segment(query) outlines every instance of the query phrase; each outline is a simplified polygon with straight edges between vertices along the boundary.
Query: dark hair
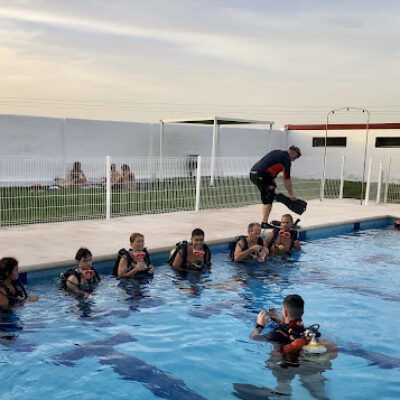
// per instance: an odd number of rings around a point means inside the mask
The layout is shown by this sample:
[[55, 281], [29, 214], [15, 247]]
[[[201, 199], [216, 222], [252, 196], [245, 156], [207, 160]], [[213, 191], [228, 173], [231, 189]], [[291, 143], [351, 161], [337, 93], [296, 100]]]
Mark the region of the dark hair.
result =
[[255, 226], [259, 226], [261, 229], [261, 225], [260, 224], [256, 222], [253, 222], [248, 225], [248, 230], [249, 232], [252, 231]]
[[304, 312], [304, 300], [299, 295], [295, 294], [291, 295], [289, 295], [284, 298], [283, 303], [290, 317], [294, 319], [301, 318]]
[[191, 235], [192, 237], [195, 236], [205, 236], [204, 231], [202, 229], [198, 228], [197, 228], [193, 230]]
[[300, 150], [299, 147], [293, 145], [289, 147], [289, 150], [291, 150], [295, 152], [296, 152], [298, 158], [302, 156], [300, 155], [302, 155]]
[[123, 164], [121, 167], [122, 170], [130, 171], [130, 169], [128, 165], [127, 164]]
[[5, 257], [0, 260], [0, 280], [4, 280], [10, 277], [15, 267], [18, 266], [18, 262], [15, 258], [9, 257]]
[[76, 170], [79, 165], [81, 168], [81, 163], [79, 161], [75, 161], [77, 162], [74, 162], [73, 167], [74, 170]]
[[92, 254], [89, 249], [81, 247], [77, 252], [75, 256], [75, 260], [78, 261], [79, 261], [83, 258], [91, 257], [92, 255]]

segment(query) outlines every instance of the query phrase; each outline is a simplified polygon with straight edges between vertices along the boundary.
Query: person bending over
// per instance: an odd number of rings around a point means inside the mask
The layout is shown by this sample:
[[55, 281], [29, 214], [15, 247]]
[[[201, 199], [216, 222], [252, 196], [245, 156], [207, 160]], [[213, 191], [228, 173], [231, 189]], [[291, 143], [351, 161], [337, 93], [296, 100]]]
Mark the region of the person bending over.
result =
[[119, 251], [117, 260], [116, 260], [113, 271], [113, 275], [120, 279], [127, 278], [133, 278], [153, 275], [154, 271], [154, 266], [150, 264], [150, 256], [147, 250], [144, 246], [144, 236], [140, 233], [133, 233], [130, 237], [130, 250], [122, 249]]
[[284, 184], [292, 201], [296, 201], [297, 198], [294, 194], [292, 187], [290, 174], [291, 166], [291, 162], [297, 160], [301, 155], [301, 150], [296, 146], [291, 146], [288, 150], [284, 151], [280, 150], [274, 150], [268, 153], [251, 168], [250, 175], [251, 182], [256, 185], [260, 192], [261, 196], [261, 200], [263, 205], [262, 210], [262, 219], [261, 228], [263, 229], [272, 227], [268, 222], [269, 216], [271, 212], [272, 206], [275, 196], [275, 192], [276, 184], [274, 180], [279, 173], [283, 171], [283, 178]]
[[19, 279], [18, 262], [15, 258], [5, 257], [0, 260], [0, 309], [4, 311], [10, 311], [15, 306], [22, 304], [23, 301], [27, 300], [32, 302], [38, 300], [37, 296], [32, 296], [28, 297], [27, 293], [23, 285]]
[[280, 227], [275, 227], [272, 232], [268, 234], [265, 240], [266, 245], [268, 248], [271, 255], [287, 254], [290, 253], [293, 248], [300, 251], [301, 249], [300, 241], [298, 239], [297, 231], [293, 229], [294, 224], [293, 217], [289, 214], [284, 214], [281, 218]]
[[86, 248], [80, 248], [75, 255], [76, 265], [75, 267], [64, 272], [61, 276], [61, 281], [65, 289], [76, 295], [86, 297], [94, 290], [96, 285], [100, 280], [98, 273], [92, 265], [92, 253]]
[[199, 271], [210, 268], [212, 264], [211, 259], [211, 253], [209, 247], [204, 243], [205, 235], [204, 230], [197, 228], [192, 231], [190, 242], [184, 241], [176, 244], [176, 248], [171, 251], [171, 255], [168, 262], [174, 269], [183, 270], [192, 270]]

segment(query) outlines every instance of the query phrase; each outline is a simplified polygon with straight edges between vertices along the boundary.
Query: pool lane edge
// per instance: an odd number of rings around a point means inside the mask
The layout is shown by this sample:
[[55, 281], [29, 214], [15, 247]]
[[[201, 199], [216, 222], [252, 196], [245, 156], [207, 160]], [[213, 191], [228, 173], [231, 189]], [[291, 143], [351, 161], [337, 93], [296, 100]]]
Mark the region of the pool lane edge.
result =
[[[361, 230], [381, 228], [388, 226], [400, 217], [389, 215], [385, 216], [357, 218], [347, 221], [341, 221], [322, 224], [315, 224], [303, 227], [299, 231], [299, 239], [302, 241], [308, 241], [326, 237], [349, 233]], [[56, 269], [71, 266], [75, 264], [75, 259], [66, 259], [64, 260], [59, 260], [49, 263], [49, 262], [24, 266], [20, 268], [20, 273], [25, 274], [33, 272]], [[157, 259], [164, 255], [169, 253], [174, 246], [173, 244], [155, 248], [147, 248], [152, 257]], [[114, 261], [116, 259], [118, 250], [110, 254], [93, 257], [94, 263]], [[207, 245], [212, 246], [226, 245], [236, 239], [231, 236], [223, 238], [207, 241]]]

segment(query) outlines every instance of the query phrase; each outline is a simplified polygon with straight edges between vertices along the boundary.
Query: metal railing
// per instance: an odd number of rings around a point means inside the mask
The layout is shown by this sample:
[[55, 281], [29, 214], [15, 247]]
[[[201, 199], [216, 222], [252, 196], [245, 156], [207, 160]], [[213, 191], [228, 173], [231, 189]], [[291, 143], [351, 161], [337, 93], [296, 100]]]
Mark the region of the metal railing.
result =
[[400, 203], [400, 180], [391, 175], [391, 171], [398, 171], [400, 167], [400, 160], [388, 158], [384, 160], [377, 160], [370, 157], [367, 161], [366, 172], [366, 181], [362, 187], [362, 182], [355, 180], [346, 172], [346, 163], [349, 163], [343, 155], [337, 168], [331, 169], [331, 175], [324, 180], [321, 180], [320, 197], [321, 200], [328, 198], [339, 199], [346, 198], [358, 198], [363, 204], [367, 205], [373, 202], [377, 204], [382, 203]]
[[[211, 157], [142, 158], [92, 157], [79, 160], [86, 179], [82, 182], [74, 182], [70, 173], [77, 160], [73, 158], [45, 157], [41, 158], [18, 157], [0, 157], [0, 226], [91, 219], [111, 218], [124, 216], [229, 207], [239, 207], [244, 205], [261, 203], [258, 189], [249, 180], [249, 171], [258, 158], [246, 157], [220, 157], [215, 159], [213, 183], [211, 179]], [[361, 190], [360, 182], [352, 182], [346, 172], [345, 157], [335, 164], [323, 185], [324, 191], [321, 196], [321, 180], [301, 178], [297, 175], [291, 179], [297, 197], [304, 199], [357, 197]], [[370, 201], [400, 203], [400, 183], [391, 178], [390, 171], [400, 167], [399, 161], [385, 160], [385, 162], [369, 162], [364, 203]], [[115, 180], [116, 172], [110, 171], [113, 163], [118, 173], [123, 166], [125, 173], [125, 179]], [[278, 191], [285, 192], [282, 178], [277, 178]]]

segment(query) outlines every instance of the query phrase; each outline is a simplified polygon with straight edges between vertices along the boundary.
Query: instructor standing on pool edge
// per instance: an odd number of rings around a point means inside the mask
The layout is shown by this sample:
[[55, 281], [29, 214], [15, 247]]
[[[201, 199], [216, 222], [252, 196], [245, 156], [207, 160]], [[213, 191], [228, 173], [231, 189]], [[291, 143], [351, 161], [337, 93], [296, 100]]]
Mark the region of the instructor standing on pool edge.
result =
[[268, 153], [253, 166], [250, 172], [250, 179], [258, 188], [261, 194], [261, 200], [263, 205], [262, 212], [262, 220], [261, 225], [262, 229], [270, 228], [271, 226], [268, 222], [269, 216], [272, 208], [272, 204], [275, 197], [275, 192], [276, 184], [274, 180], [278, 174], [282, 171], [284, 184], [292, 201], [296, 201], [297, 199], [293, 192], [290, 176], [291, 162], [294, 161], [301, 156], [301, 150], [296, 146], [292, 146], [287, 150], [274, 150]]

